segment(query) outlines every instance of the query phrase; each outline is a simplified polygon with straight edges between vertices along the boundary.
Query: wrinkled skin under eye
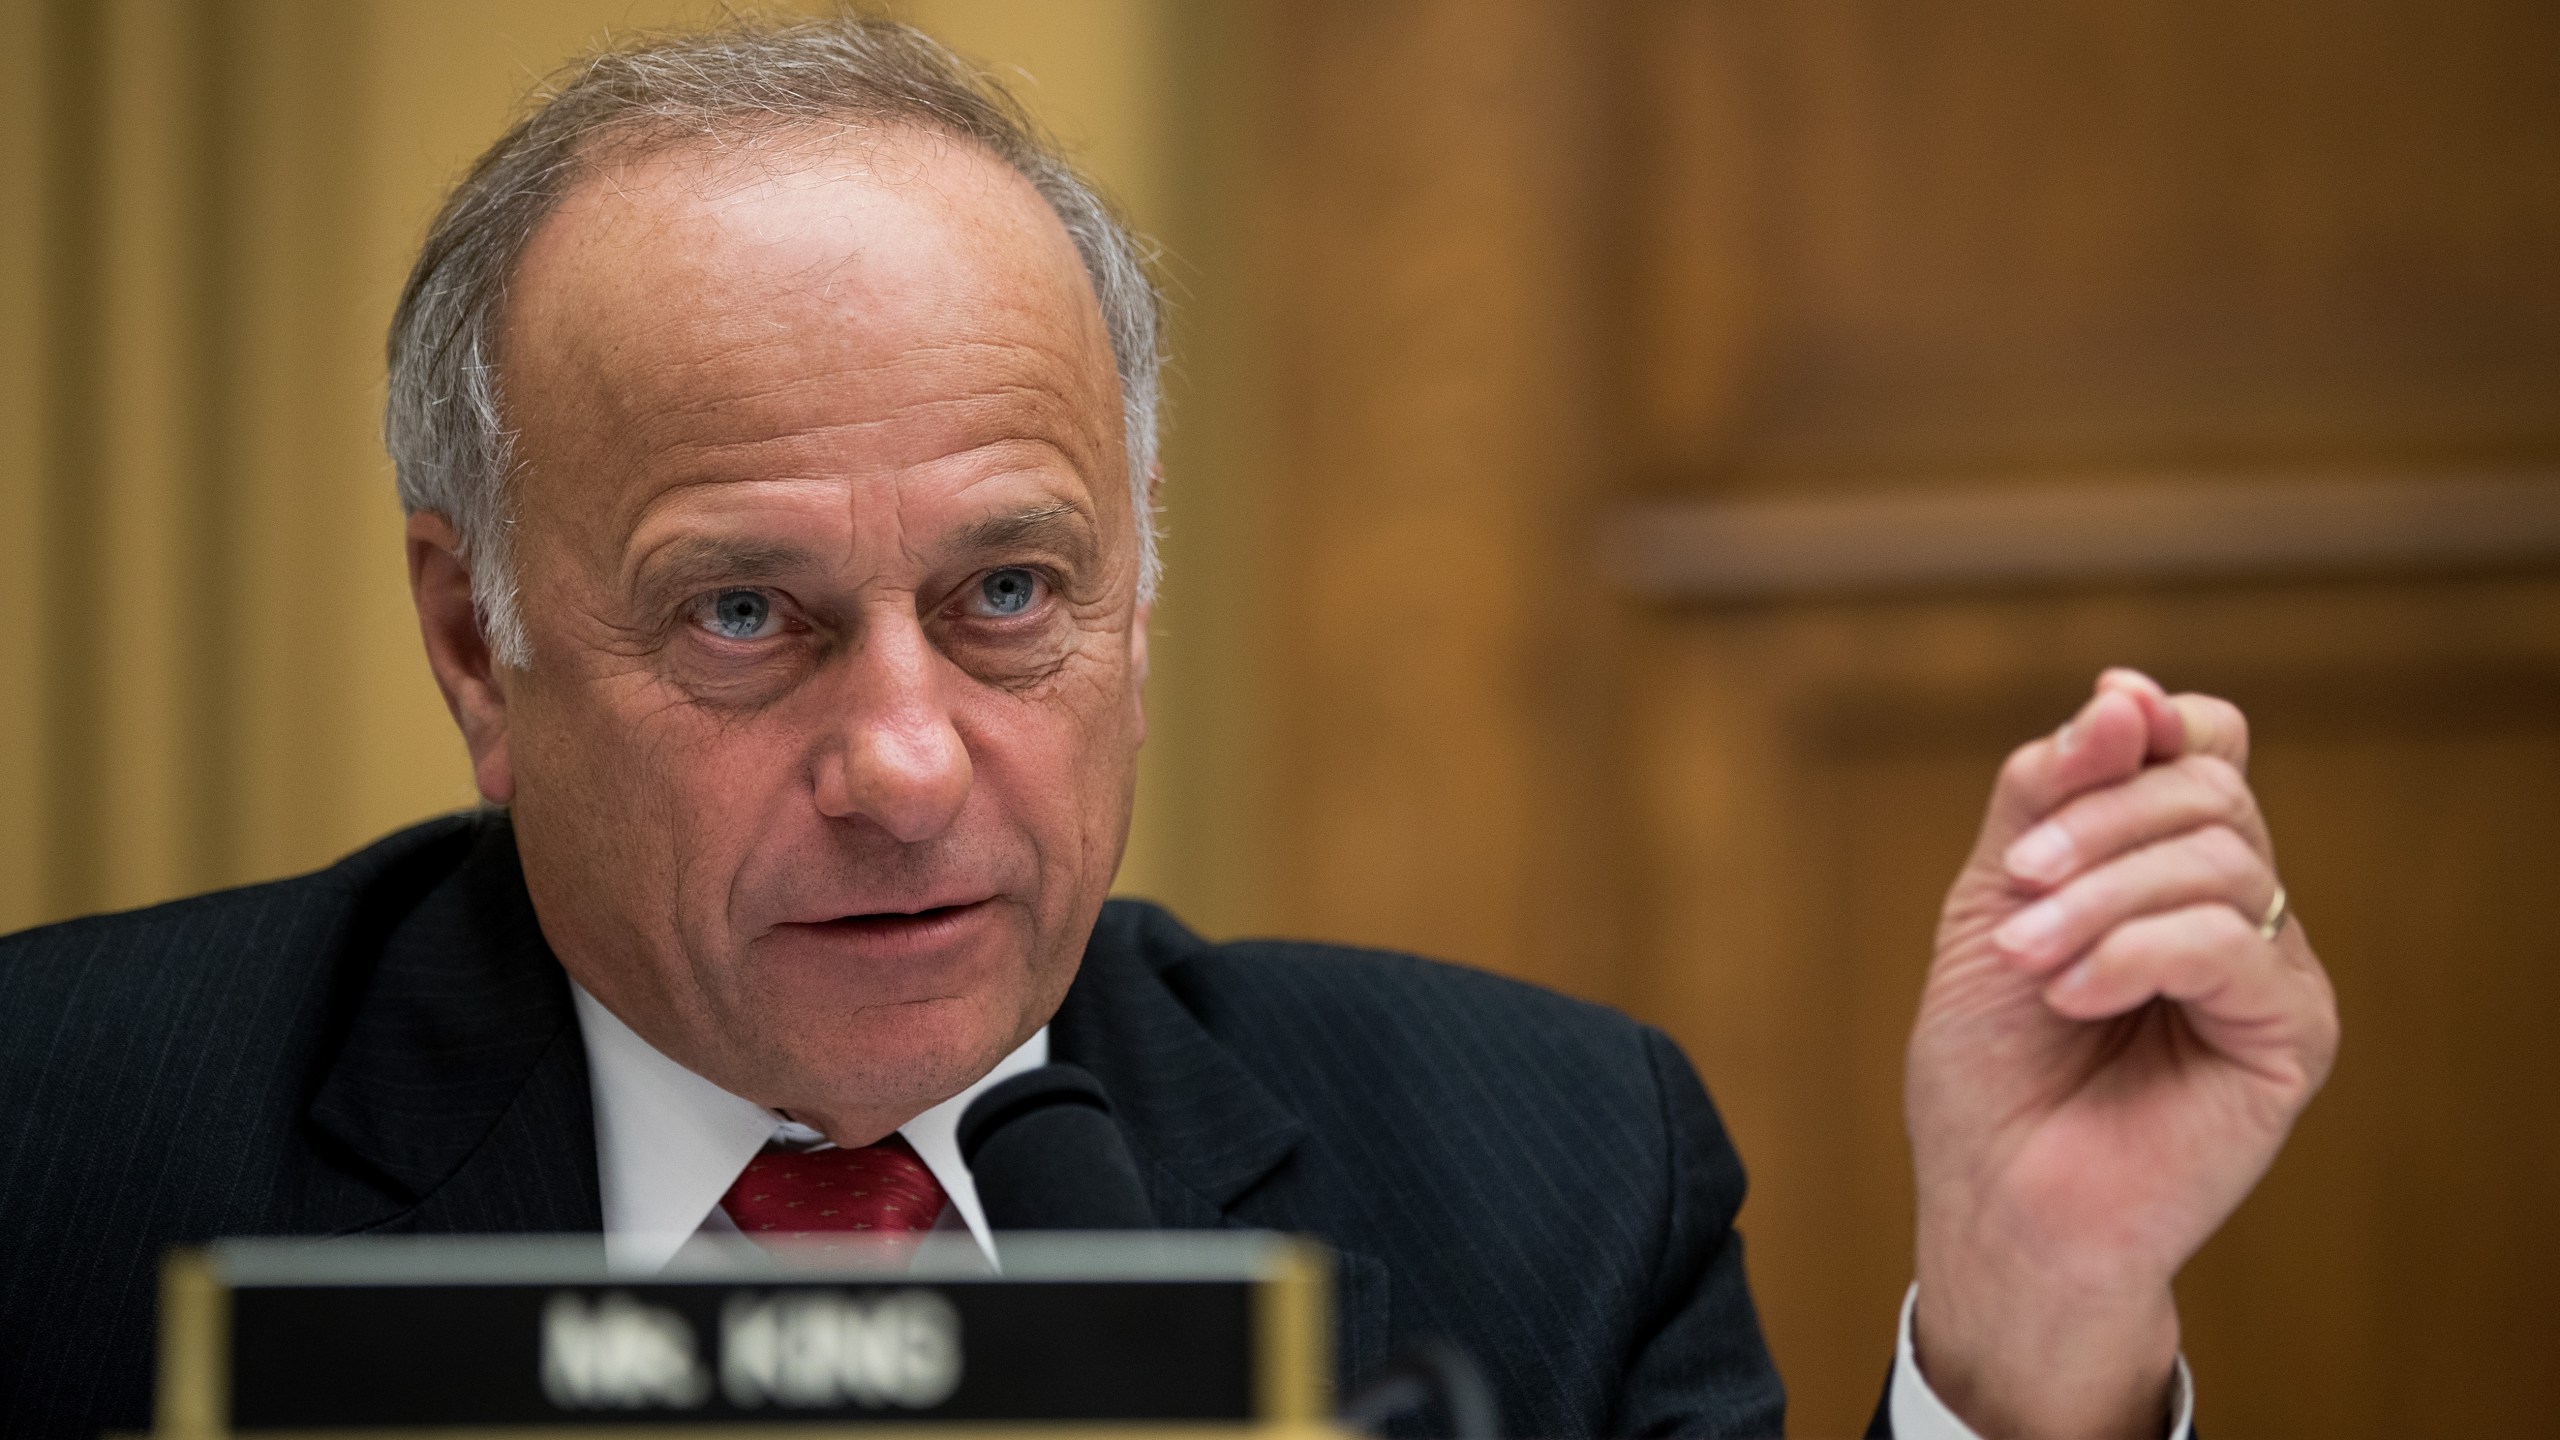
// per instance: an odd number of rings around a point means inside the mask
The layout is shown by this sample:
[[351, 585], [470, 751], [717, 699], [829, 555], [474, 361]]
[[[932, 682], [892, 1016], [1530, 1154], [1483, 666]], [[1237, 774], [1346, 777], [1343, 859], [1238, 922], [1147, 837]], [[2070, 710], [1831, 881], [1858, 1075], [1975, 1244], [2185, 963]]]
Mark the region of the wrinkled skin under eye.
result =
[[719, 592], [699, 604], [696, 621], [712, 633], [729, 640], [752, 640], [774, 633], [779, 627], [779, 617], [771, 597], [759, 590], [734, 589]]

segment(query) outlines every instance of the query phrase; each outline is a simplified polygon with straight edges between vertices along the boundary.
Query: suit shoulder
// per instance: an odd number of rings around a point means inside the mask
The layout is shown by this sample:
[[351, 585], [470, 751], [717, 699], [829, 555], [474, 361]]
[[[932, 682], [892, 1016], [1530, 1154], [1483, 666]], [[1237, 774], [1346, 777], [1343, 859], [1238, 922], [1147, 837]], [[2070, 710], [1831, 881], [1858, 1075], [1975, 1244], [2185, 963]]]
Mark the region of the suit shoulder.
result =
[[1219, 942], [1203, 939], [1162, 908], [1144, 901], [1114, 900], [1107, 908], [1103, 924], [1123, 928], [1134, 950], [1172, 987], [1194, 1001], [1282, 1004], [1346, 1021], [1367, 1012], [1407, 1021], [1428, 1013], [1586, 1034], [1603, 1043], [1624, 1044], [1646, 1028], [1615, 1009], [1470, 966], [1397, 951], [1322, 942], [1261, 938]]
[[1580, 1106], [1620, 1104], [1636, 1112], [1655, 1108], [1664, 1064], [1685, 1064], [1666, 1037], [1614, 1009], [1478, 969], [1404, 953], [1315, 942], [1264, 939], [1213, 942], [1200, 938], [1156, 906], [1114, 901], [1134, 948], [1196, 1017], [1225, 1043], [1252, 1058], [1266, 1074], [1314, 1070], [1356, 1084], [1391, 1082], [1406, 1095], [1456, 1089], [1487, 1097], [1528, 1088], [1553, 1100], [1580, 1086]]
[[396, 833], [321, 870], [129, 910], [84, 916], [0, 937], [0, 1014], [59, 1023], [84, 1010], [133, 1019], [148, 1012], [146, 996], [194, 985], [196, 978], [218, 971], [229, 984], [249, 983], [257, 974], [315, 960], [354, 912], [405, 888], [401, 877], [417, 871], [442, 872], [441, 853], [468, 839], [470, 818], [448, 817]]

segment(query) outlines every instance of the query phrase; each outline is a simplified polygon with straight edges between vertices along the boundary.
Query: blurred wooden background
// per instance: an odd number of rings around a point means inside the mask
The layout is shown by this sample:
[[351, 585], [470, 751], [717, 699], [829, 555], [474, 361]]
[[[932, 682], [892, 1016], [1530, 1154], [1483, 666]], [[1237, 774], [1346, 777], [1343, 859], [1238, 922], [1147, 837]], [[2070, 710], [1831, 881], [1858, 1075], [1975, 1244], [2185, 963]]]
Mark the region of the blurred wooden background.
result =
[[[1750, 1160], [1753, 1276], [1804, 1435], [1853, 1434], [1874, 1397], [1909, 1256], [1899, 1057], [1936, 907], [2001, 753], [2064, 716], [2100, 665], [2127, 662], [2248, 705], [2289, 886], [2339, 982], [2348, 1035], [2338, 1075], [2265, 1185], [2186, 1277], [2189, 1340], [2214, 1434], [2540, 1433], [2560, 1411], [2560, 1047], [2560, 886], [2560, 142], [2560, 12], [2532, 0], [2098, 0], [2071, 6], [1945, 2], [944, 0], [902, 8], [1004, 67], [1165, 243], [1177, 308], [1168, 583], [1139, 826], [1123, 879], [1215, 931], [1304, 933], [1450, 954], [1621, 1005], [1677, 1034], [1709, 1079]], [[0, 106], [0, 635], [0, 924], [307, 866], [469, 792], [407, 624], [386, 470], [371, 441], [381, 319], [438, 185], [498, 128], [521, 85], [603, 28], [699, 12], [592, 0], [4, 0]]]

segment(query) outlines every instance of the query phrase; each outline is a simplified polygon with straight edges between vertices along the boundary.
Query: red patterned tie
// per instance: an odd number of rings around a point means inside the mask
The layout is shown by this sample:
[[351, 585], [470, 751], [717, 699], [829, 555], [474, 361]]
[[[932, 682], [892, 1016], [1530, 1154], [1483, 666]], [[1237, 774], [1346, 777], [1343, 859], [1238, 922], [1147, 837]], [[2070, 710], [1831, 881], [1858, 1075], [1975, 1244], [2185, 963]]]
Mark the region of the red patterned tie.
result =
[[871, 1232], [911, 1243], [934, 1226], [948, 1199], [929, 1169], [904, 1138], [896, 1135], [867, 1147], [795, 1151], [770, 1145], [751, 1161], [720, 1203], [739, 1228], [752, 1238], [822, 1239], [847, 1232]]

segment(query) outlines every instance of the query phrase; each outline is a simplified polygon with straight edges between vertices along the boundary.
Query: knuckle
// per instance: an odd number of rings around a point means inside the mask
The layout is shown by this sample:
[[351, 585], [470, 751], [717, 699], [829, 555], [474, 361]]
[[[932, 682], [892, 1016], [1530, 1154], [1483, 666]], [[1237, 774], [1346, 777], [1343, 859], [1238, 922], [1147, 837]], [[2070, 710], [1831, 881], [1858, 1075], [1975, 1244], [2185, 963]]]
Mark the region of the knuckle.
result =
[[2224, 880], [2253, 878], [2263, 867], [2257, 853], [2237, 830], [2229, 825], [2217, 823], [2207, 826], [2195, 833], [2195, 843], [2215, 877]]
[[2109, 934], [2098, 949], [2116, 964], [2151, 964], [2177, 952], [2185, 946], [2184, 927], [2178, 915], [2145, 916], [2122, 924]]
[[2232, 820], [2244, 817], [2254, 809], [2254, 795], [2246, 778], [2237, 767], [2222, 757], [2213, 755], [2195, 755], [2181, 762], [2186, 772], [2200, 786], [2215, 814]]
[[2197, 921], [2205, 944], [2217, 951], [2258, 941], [2257, 923], [2233, 906], [2218, 904], [2203, 907]]
[[2003, 789], [2018, 789], [2030, 785], [2034, 781], [2043, 740], [2026, 742], [2012, 750], [1999, 768], [1998, 783]]
[[2230, 942], [2214, 912], [2233, 916], [2227, 905], [2196, 905], [2129, 921], [2117, 927], [2095, 951], [2103, 964], [2112, 969], [2157, 971], [2167, 967], [2181, 967], [2224, 951]]

